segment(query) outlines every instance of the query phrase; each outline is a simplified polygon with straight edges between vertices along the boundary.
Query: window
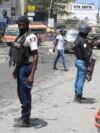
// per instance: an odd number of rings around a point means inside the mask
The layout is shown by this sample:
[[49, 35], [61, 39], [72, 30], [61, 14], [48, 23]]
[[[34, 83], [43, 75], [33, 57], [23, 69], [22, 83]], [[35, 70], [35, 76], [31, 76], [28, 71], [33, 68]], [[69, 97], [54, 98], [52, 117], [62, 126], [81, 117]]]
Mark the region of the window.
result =
[[92, 6], [82, 6], [82, 9], [92, 9]]
[[8, 35], [16, 35], [16, 37], [19, 33], [19, 30], [16, 28], [17, 29], [13, 28], [9, 28], [7, 29], [5, 34]]
[[74, 9], [80, 9], [80, 6], [76, 6], [78, 5], [74, 6]]
[[92, 9], [92, 6], [89, 6], [89, 9]]

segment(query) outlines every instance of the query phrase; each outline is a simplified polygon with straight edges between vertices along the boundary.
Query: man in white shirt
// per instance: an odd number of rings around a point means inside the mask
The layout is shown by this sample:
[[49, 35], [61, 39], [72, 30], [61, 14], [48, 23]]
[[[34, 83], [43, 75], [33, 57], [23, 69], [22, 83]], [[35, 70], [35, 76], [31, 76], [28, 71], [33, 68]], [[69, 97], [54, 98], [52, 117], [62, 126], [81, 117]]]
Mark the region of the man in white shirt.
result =
[[64, 41], [65, 41], [64, 37], [66, 33], [66, 31], [62, 29], [61, 28], [60, 33], [61, 34], [57, 35], [56, 40], [53, 51], [55, 52], [55, 48], [57, 47], [57, 55], [54, 62], [53, 69], [57, 70], [57, 67], [56, 66], [59, 58], [61, 57], [62, 58], [63, 68], [64, 66], [64, 71], [68, 71], [68, 67], [67, 69], [64, 55]]

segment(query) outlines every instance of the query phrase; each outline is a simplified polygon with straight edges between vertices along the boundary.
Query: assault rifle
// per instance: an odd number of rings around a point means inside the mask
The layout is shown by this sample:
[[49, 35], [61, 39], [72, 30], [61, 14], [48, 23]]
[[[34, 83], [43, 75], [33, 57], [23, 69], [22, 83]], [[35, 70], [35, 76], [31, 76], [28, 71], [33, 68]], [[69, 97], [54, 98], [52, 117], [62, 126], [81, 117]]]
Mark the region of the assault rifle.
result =
[[95, 42], [99, 40], [100, 40], [100, 34], [99, 33], [91, 34], [93, 33], [89, 34], [87, 38], [89, 42], [89, 43], [93, 49], [94, 46], [96, 46], [99, 50], [100, 46], [100, 42]]
[[90, 63], [91, 71], [88, 71], [87, 69], [87, 80], [88, 82], [92, 80], [92, 77], [95, 65], [96, 61], [96, 59], [92, 58], [91, 57]]

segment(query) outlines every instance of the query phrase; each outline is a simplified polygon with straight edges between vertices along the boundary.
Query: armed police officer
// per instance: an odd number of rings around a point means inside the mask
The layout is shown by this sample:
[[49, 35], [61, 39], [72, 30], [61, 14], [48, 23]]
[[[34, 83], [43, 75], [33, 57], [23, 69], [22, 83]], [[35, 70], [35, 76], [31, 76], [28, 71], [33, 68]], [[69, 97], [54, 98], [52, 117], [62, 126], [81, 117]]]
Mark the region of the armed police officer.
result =
[[91, 71], [90, 62], [91, 57], [92, 53], [92, 50], [90, 45], [87, 39], [88, 34], [91, 30], [91, 27], [87, 25], [82, 25], [79, 27], [79, 31], [78, 36], [74, 43], [75, 45], [75, 54], [76, 58], [75, 65], [77, 69], [77, 71], [75, 83], [74, 88], [75, 86], [75, 96], [74, 100], [77, 102], [82, 103], [86, 102], [86, 98], [83, 97], [83, 90], [84, 84], [86, 80], [87, 75], [87, 71]]
[[15, 66], [15, 68], [13, 72], [13, 77], [16, 78], [17, 78], [17, 90], [19, 99], [22, 106], [21, 107], [21, 117], [15, 119], [15, 123], [14, 126], [16, 126], [25, 127], [30, 126], [30, 122], [31, 108], [31, 101], [32, 103], [31, 96], [31, 91], [34, 80], [34, 77], [37, 66], [38, 58], [37, 40], [37, 39], [36, 35], [35, 35], [29, 31], [29, 21], [27, 17], [25, 16], [21, 16], [20, 18], [19, 16], [18, 22], [19, 34], [17, 38], [13, 44], [10, 51], [10, 60], [11, 58], [10, 65], [12, 62]]

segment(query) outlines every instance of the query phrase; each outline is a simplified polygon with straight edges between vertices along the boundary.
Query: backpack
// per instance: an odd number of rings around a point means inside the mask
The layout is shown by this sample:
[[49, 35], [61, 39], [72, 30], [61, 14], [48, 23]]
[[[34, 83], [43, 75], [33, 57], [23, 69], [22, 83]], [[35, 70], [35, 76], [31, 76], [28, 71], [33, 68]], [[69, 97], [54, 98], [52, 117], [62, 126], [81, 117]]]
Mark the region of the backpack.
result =
[[20, 37], [18, 36], [15, 41], [12, 45], [9, 51], [9, 58], [10, 56], [9, 66], [13, 65], [14, 66], [16, 64], [21, 65], [27, 63], [28, 63], [29, 59], [30, 54], [31, 56], [31, 51], [29, 47], [25, 47], [24, 44], [26, 37], [31, 33], [29, 32], [26, 33], [22, 36]]

